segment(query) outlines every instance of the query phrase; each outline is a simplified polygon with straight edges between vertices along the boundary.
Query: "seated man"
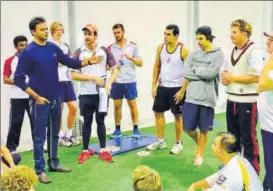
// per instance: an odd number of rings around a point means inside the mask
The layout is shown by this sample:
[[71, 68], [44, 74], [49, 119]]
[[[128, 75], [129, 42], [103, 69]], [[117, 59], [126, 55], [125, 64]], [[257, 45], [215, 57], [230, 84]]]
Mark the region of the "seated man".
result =
[[236, 138], [232, 134], [226, 133], [219, 133], [214, 142], [212, 147], [214, 156], [219, 159], [224, 165], [222, 169], [216, 173], [200, 181], [194, 183], [189, 187], [188, 191], [194, 191], [199, 188], [203, 189], [207, 189], [207, 191], [262, 191], [263, 189], [261, 183], [257, 174], [252, 165], [248, 161], [248, 160], [239, 155], [240, 148], [237, 148], [236, 143]]
[[163, 191], [163, 189], [160, 178], [159, 173], [145, 165], [139, 165], [134, 171], [132, 175], [133, 187], [134, 191]]
[[1, 176], [1, 190], [4, 191], [34, 191], [34, 187], [36, 184], [38, 180], [38, 177], [33, 169], [29, 168], [28, 166], [20, 165], [21, 166], [16, 166], [16, 167], [8, 171]]

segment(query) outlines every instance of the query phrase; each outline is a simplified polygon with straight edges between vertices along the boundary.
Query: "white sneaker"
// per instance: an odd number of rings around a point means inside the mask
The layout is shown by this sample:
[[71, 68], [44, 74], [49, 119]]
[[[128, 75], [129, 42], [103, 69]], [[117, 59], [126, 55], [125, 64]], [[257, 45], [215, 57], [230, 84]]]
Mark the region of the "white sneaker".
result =
[[165, 139], [163, 142], [159, 142], [157, 139], [157, 141], [151, 144], [146, 147], [149, 151], [150, 150], [165, 149], [167, 146]]
[[65, 137], [63, 137], [59, 139], [59, 145], [61, 146], [68, 147], [72, 146], [72, 143]]
[[170, 152], [170, 154], [176, 154], [180, 153], [183, 149], [183, 144], [182, 143], [178, 144], [179, 143], [174, 143], [174, 145]]
[[71, 145], [79, 145], [82, 143], [74, 136], [70, 136], [72, 137], [68, 138], [69, 142], [73, 144]]

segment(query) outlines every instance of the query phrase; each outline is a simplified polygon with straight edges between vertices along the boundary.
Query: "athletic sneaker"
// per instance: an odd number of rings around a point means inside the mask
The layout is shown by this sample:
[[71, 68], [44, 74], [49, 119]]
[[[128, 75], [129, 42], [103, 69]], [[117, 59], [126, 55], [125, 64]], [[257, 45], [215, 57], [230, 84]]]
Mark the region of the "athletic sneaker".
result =
[[179, 143], [174, 143], [174, 145], [170, 152], [170, 154], [176, 154], [180, 153], [183, 149], [183, 144], [182, 143], [178, 144]]
[[159, 142], [157, 139], [156, 142], [155, 142], [151, 144], [146, 147], [149, 151], [150, 150], [165, 149], [167, 146], [165, 139], [163, 142]]
[[110, 153], [111, 152], [105, 151], [101, 152], [100, 151], [98, 158], [105, 161], [106, 162], [112, 162], [112, 157]]
[[138, 138], [140, 138], [142, 135], [140, 131], [138, 130], [140, 129], [134, 129], [133, 132], [133, 137]]
[[115, 130], [111, 136], [111, 138], [114, 138], [112, 139], [117, 138], [118, 138], [122, 136], [121, 131], [122, 130], [116, 129]]
[[59, 145], [61, 146], [68, 147], [72, 146], [72, 143], [68, 140], [69, 139], [65, 137], [61, 137], [59, 140]]
[[79, 157], [78, 158], [78, 163], [82, 164], [86, 162], [89, 158], [90, 157], [89, 152], [82, 151]]
[[74, 135], [69, 138], [68, 139], [69, 142], [73, 144], [71, 145], [75, 145], [73, 146], [81, 144], [81, 143]]

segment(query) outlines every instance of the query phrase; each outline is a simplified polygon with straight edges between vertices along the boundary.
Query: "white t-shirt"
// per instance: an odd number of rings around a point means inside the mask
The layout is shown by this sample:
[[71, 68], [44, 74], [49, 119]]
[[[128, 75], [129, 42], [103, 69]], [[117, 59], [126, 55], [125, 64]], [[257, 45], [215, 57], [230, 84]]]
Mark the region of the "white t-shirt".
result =
[[206, 178], [207, 183], [209, 184], [211, 188], [206, 190], [211, 191], [244, 191], [244, 186], [243, 175], [238, 160], [241, 161], [246, 170], [246, 172], [249, 178], [248, 183], [249, 181], [249, 190], [247, 191], [263, 191], [263, 188], [258, 176], [256, 172], [252, 166], [248, 161], [248, 160], [244, 158], [238, 154], [238, 155], [234, 156], [222, 169], [216, 173]]
[[[66, 66], [59, 63], [58, 67], [58, 71], [59, 81], [71, 81], [71, 73], [70, 69]], [[70, 48], [67, 43], [61, 42], [61, 44], [56, 44], [58, 43], [53, 40], [51, 41], [61, 48], [62, 49], [63, 53], [68, 55], [71, 56]]]
[[[118, 65], [115, 61], [112, 54], [107, 50], [107, 53], [106, 51], [102, 49], [100, 45], [97, 45], [97, 48], [93, 51], [91, 51], [84, 45], [76, 51], [74, 57], [80, 60], [83, 60], [84, 58], [88, 58], [92, 56], [94, 52], [96, 52], [96, 56], [102, 56], [103, 60], [99, 63], [98, 64], [88, 65], [80, 69], [80, 73], [84, 75], [97, 76], [101, 77], [105, 79], [107, 78], [107, 74], [106, 65], [108, 65], [111, 69], [118, 66]], [[98, 94], [98, 87], [96, 83], [92, 81], [81, 81], [79, 84], [79, 95], [91, 95]]]
[[[18, 54], [15, 54], [15, 55], [11, 57], [5, 61], [3, 75], [5, 75], [9, 77], [10, 79], [14, 79], [14, 75], [16, 71], [18, 63]], [[13, 99], [28, 99], [29, 97], [29, 95], [20, 88], [14, 85], [11, 85], [10, 88], [10, 98]], [[29, 80], [27, 76], [26, 77], [26, 82], [27, 84]]]
[[116, 62], [120, 63], [120, 69], [119, 74], [116, 80], [116, 82], [121, 83], [129, 83], [136, 82], [136, 77], [135, 64], [131, 61], [126, 58], [125, 54], [127, 54], [131, 55], [135, 58], [141, 59], [137, 46], [135, 43], [126, 40], [126, 43], [122, 48], [117, 45], [116, 42], [109, 46], [109, 48], [114, 57], [116, 61]]

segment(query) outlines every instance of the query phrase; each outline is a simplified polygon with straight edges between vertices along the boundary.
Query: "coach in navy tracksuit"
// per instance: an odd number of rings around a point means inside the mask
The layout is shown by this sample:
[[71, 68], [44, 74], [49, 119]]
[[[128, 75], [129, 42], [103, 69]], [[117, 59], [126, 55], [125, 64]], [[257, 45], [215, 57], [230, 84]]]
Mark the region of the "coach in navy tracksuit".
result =
[[[18, 66], [16, 71], [14, 80], [15, 84], [30, 95], [30, 104], [31, 116], [34, 126], [34, 151], [35, 169], [40, 181], [43, 183], [50, 183], [51, 181], [47, 176], [44, 169], [46, 165], [43, 154], [44, 150], [43, 146], [46, 138], [46, 127], [48, 127], [47, 131], [48, 153], [48, 161], [49, 171], [60, 172], [66, 173], [72, 171], [65, 168], [60, 168], [57, 156], [58, 135], [60, 127], [61, 111], [60, 89], [58, 75], [58, 64], [59, 62], [71, 68], [80, 68], [89, 64], [95, 64], [101, 61], [102, 58], [95, 56], [79, 61], [71, 58], [63, 53], [61, 49], [53, 43], [47, 42], [48, 36], [48, 27], [45, 18], [37, 17], [30, 20], [29, 27], [31, 33], [34, 37], [34, 41], [27, 46], [21, 54], [19, 58]], [[25, 76], [29, 76], [29, 84], [25, 84]]]

